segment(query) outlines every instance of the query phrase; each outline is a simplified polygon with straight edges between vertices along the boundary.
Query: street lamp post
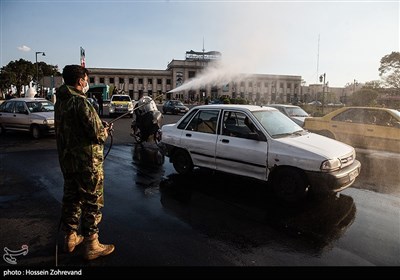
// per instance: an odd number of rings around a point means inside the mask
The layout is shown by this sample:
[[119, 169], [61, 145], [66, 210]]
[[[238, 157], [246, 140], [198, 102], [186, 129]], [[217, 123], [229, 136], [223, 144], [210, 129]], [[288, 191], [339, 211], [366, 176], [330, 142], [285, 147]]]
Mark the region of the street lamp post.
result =
[[320, 78], [320, 82], [323, 82], [323, 86], [322, 99], [322, 115], [324, 112], [325, 99], [325, 95], [326, 81], [325, 83], [326, 77], [326, 73], [322, 74], [324, 75], [320, 75], [319, 80]]
[[39, 76], [38, 66], [38, 62], [37, 58], [38, 54], [42, 54], [42, 56], [45, 56], [45, 53], [43, 52], [35, 52], [36, 64], [36, 88], [38, 91], [39, 80], [38, 76]]
[[353, 88], [353, 95], [356, 89], [356, 85], [358, 85], [358, 83], [356, 79], [354, 79]]

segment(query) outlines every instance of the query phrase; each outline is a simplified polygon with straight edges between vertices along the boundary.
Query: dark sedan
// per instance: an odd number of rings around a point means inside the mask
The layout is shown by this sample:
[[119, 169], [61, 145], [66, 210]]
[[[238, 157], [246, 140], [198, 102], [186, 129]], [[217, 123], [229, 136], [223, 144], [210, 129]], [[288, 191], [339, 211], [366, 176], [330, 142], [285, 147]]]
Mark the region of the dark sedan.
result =
[[189, 108], [182, 103], [181, 101], [177, 100], [169, 100], [165, 102], [162, 108], [163, 113], [166, 114], [168, 113], [175, 114], [183, 113], [184, 114], [189, 111]]

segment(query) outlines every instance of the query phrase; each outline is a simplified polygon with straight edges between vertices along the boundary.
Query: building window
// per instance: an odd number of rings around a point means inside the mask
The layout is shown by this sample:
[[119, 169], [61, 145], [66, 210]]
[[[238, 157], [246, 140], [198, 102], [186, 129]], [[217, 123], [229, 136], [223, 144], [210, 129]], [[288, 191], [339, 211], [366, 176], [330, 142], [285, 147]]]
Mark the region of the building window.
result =
[[268, 82], [265, 82], [264, 85], [266, 87], [270, 86], [269, 85]]
[[283, 89], [283, 83], [280, 83], [280, 88]]
[[259, 82], [257, 82], [257, 87], [260, 87], [261, 85], [261, 83]]
[[129, 94], [132, 99], [133, 97], [134, 90], [133, 92], [133, 90], [129, 90]]
[[148, 96], [152, 97], [153, 93], [152, 90], [148, 90]]
[[195, 77], [195, 73], [197, 72], [194, 71], [189, 71], [188, 74], [189, 79], [190, 78], [194, 78]]
[[249, 87], [253, 87], [253, 82], [250, 81], [249, 83]]
[[123, 84], [124, 82], [124, 78], [119, 78], [119, 84]]
[[152, 84], [152, 79], [148, 79], [148, 84], [152, 85], [150, 84]]
[[90, 77], [89, 82], [89, 83], [93, 84], [95, 81], [94, 77]]
[[139, 78], [138, 80], [138, 84], [143, 84], [143, 78]]
[[241, 87], [244, 87], [245, 85], [244, 81], [241, 81], [240, 84]]
[[105, 81], [104, 77], [100, 77], [100, 83], [103, 84], [105, 83]]
[[162, 79], [157, 79], [157, 84], [160, 85], [162, 84]]
[[115, 83], [115, 79], [114, 78], [110, 78], [109, 80], [111, 84], [114, 84]]
[[133, 84], [134, 80], [133, 78], [129, 78], [129, 84]]
[[171, 85], [171, 79], [167, 79], [166, 81], [167, 85]]

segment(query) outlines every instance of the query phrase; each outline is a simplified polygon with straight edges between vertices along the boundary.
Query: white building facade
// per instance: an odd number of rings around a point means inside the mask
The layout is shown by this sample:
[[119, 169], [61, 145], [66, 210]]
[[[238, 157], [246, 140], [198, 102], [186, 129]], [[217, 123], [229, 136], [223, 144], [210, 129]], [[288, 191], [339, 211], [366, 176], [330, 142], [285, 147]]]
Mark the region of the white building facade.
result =
[[225, 96], [232, 98], [238, 98], [245, 99], [252, 104], [293, 103], [300, 101], [301, 89], [301, 76], [287, 75], [255, 74], [245, 74], [237, 76], [234, 80], [230, 80], [227, 84], [221, 85], [206, 84], [200, 87], [187, 90], [170, 92], [172, 90], [193, 79], [200, 75], [208, 65], [221, 55], [217, 52], [197, 52], [191, 51], [186, 53], [186, 60], [172, 60], [167, 66], [167, 70], [127, 69], [99, 68], [89, 68], [91, 85], [105, 84], [116, 88], [119, 92], [123, 92], [130, 95], [133, 99], [137, 100], [142, 96], [151, 96], [153, 99], [158, 98], [162, 95], [162, 100], [171, 99], [180, 99], [188, 103], [204, 101], [207, 97], [210, 100]]

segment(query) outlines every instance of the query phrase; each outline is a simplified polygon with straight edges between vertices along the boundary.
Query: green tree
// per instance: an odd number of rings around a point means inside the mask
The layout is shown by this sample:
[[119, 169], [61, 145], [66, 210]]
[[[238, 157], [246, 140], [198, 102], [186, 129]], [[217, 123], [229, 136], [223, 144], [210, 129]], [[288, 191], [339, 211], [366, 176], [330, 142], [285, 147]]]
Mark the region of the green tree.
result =
[[[15, 86], [17, 90], [17, 94], [19, 97], [22, 90], [22, 86], [27, 85], [32, 81], [36, 79], [36, 71], [37, 69], [35, 64], [29, 61], [22, 59], [9, 62], [6, 66], [2, 67], [0, 71], [0, 88], [2, 92], [6, 92], [11, 89], [12, 86]], [[61, 74], [58, 70], [58, 66], [49, 65], [44, 62], [39, 62], [38, 67], [39, 71], [38, 72], [39, 80], [45, 76], [60, 76]]]
[[354, 94], [352, 96], [352, 104], [355, 106], [373, 106], [377, 104], [378, 91], [371, 89], [361, 89], [361, 90], [354, 92]]
[[392, 52], [392, 53], [383, 57], [380, 62], [379, 73], [380, 76], [384, 81], [387, 86], [391, 87], [396, 89], [396, 94], [400, 94], [400, 52]]

